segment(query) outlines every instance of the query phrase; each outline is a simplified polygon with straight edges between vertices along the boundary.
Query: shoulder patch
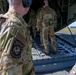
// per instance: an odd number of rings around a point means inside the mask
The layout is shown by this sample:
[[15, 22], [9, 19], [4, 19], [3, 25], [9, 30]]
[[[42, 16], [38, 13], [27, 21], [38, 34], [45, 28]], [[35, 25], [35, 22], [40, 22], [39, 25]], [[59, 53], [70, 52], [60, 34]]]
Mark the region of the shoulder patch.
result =
[[17, 59], [21, 57], [21, 53], [24, 47], [23, 43], [20, 41], [16, 39], [15, 39], [13, 43], [12, 47], [10, 51], [11, 56]]

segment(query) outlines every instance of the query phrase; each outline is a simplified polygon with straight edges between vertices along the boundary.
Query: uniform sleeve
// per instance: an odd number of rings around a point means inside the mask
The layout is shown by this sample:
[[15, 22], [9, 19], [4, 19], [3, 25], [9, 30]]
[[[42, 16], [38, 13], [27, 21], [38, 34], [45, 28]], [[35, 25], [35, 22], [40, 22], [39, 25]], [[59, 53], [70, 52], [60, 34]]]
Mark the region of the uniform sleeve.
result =
[[0, 1], [0, 14], [4, 13], [2, 3]]
[[42, 9], [40, 9], [37, 11], [36, 20], [36, 24], [38, 28], [41, 26], [42, 18]]
[[35, 22], [36, 14], [34, 10], [31, 10], [29, 13], [29, 20], [28, 24], [30, 27], [34, 25], [35, 25], [36, 20]]
[[56, 29], [57, 25], [57, 15], [55, 11], [54, 12], [54, 26]]
[[9, 22], [7, 25], [7, 26], [4, 32], [3, 33], [1, 41], [2, 44], [0, 45], [4, 45], [1, 47], [3, 47], [3, 51], [1, 56], [2, 60], [3, 71], [1, 72], [5, 73], [5, 75], [7, 74], [10, 75], [10, 73], [13, 75], [20, 75], [15, 73], [22, 73], [20, 69], [19, 63], [20, 64], [22, 60], [22, 56], [21, 55], [25, 45], [26, 37], [23, 36], [23, 34], [26, 34], [24, 29], [20, 24], [13, 22]]

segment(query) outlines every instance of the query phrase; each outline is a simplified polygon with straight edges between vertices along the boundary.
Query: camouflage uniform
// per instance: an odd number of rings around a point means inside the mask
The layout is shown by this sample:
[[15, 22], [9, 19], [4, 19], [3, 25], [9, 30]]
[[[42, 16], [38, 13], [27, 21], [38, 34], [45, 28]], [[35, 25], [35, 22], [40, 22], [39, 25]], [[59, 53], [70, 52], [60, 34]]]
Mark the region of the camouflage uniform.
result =
[[1, 22], [0, 26], [1, 24], [0, 29], [0, 75], [34, 75], [34, 70], [32, 60], [31, 49], [32, 45], [31, 44], [31, 40], [28, 33], [27, 29], [27, 25], [25, 21], [16, 13], [14, 12], [15, 13], [10, 12], [11, 14], [12, 15], [7, 14], [9, 15], [2, 15], [1, 13], [0, 18]]
[[0, 2], [0, 14], [4, 13], [3, 8], [1, 1]]
[[36, 37], [36, 17], [35, 19], [36, 15], [36, 14], [34, 10], [30, 10], [29, 17], [29, 22], [28, 23], [29, 27], [31, 27], [32, 28], [33, 36]]
[[70, 73], [70, 75], [76, 75], [76, 63], [71, 70]]
[[41, 29], [40, 30], [40, 35], [41, 39], [40, 37], [41, 41], [41, 44], [44, 45], [45, 50], [43, 51], [48, 54], [49, 52], [48, 43], [49, 45], [48, 39], [48, 35], [50, 37], [51, 41], [51, 45], [54, 50], [55, 53], [57, 51], [57, 47], [55, 39], [54, 29], [54, 25], [55, 27], [57, 23], [57, 18], [56, 14], [54, 10], [48, 6], [44, 8], [40, 8], [37, 13], [37, 17], [36, 15], [37, 19], [37, 28]]

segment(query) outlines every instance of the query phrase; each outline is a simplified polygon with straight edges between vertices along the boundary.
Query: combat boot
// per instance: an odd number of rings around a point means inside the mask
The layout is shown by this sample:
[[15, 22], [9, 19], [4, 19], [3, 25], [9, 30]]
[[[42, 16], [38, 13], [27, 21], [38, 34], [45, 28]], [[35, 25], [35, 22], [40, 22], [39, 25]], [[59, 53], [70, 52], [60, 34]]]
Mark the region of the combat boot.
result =
[[51, 41], [51, 45], [54, 51], [52, 52], [57, 52], [57, 46], [56, 42], [54, 38], [52, 38]]
[[49, 50], [45, 49], [44, 48], [43, 53], [46, 53], [44, 54], [49, 55], [50, 54]]

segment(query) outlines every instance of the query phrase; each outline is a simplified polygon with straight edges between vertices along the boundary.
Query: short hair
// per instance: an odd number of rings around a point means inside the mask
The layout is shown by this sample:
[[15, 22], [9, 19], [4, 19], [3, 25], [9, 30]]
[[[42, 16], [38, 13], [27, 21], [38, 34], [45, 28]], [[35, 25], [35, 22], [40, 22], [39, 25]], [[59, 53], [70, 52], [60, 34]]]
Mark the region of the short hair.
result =
[[11, 5], [15, 4], [19, 4], [23, 1], [21, 0], [7, 0], [10, 6]]

